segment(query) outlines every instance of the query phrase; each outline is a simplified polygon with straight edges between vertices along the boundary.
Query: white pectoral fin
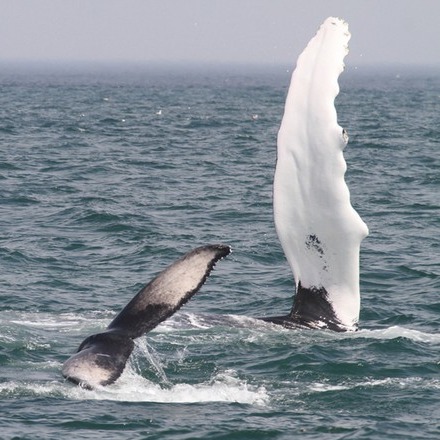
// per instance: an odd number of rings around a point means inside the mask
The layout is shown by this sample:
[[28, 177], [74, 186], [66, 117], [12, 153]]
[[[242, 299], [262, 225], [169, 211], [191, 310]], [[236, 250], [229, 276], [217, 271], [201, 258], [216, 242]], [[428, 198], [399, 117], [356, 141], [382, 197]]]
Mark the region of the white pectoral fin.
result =
[[359, 283], [359, 250], [361, 241], [368, 233], [367, 227], [350, 203], [350, 194], [344, 179], [346, 168], [343, 152], [348, 139], [347, 134], [338, 124], [334, 101], [339, 91], [338, 78], [344, 67], [343, 59], [348, 52], [349, 31], [347, 23], [340, 19], [329, 17], [322, 25], [298, 59], [297, 65], [292, 77], [278, 138], [277, 162], [274, 183], [274, 213], [277, 232], [287, 258], [294, 274], [297, 288], [300, 284], [304, 290], [325, 289], [326, 299], [333, 308], [336, 318], [343, 327], [349, 328], [356, 325], [359, 315], [360, 304]]

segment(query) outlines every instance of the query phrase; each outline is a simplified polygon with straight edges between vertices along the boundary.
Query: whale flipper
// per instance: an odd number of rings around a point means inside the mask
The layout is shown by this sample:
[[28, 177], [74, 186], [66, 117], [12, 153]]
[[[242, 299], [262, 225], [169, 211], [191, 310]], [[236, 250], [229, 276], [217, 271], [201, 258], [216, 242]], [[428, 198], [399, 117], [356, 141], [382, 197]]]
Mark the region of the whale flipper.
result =
[[284, 114], [278, 136], [277, 161], [274, 179], [274, 218], [278, 236], [295, 278], [296, 292], [293, 307], [289, 315], [283, 317], [265, 318], [265, 320], [289, 326], [302, 325], [317, 328], [327, 328], [343, 331], [357, 328], [360, 308], [359, 277], [359, 253], [361, 240], [368, 235], [368, 228], [351, 205], [349, 191], [344, 179], [346, 168], [343, 151], [348, 141], [347, 133], [338, 125], [334, 101], [339, 92], [338, 78], [344, 68], [343, 60], [348, 51], [349, 32], [347, 23], [340, 19], [329, 17], [322, 25], [298, 59], [296, 68], [293, 73], [286, 101]]
[[230, 253], [230, 247], [223, 245], [209, 245], [194, 249], [175, 262], [157, 276], [141, 290], [113, 320], [104, 332], [89, 336], [82, 343], [77, 352], [64, 363], [62, 373], [65, 378], [86, 388], [93, 388], [99, 385], [103, 386], [108, 385], [116, 381], [123, 371], [126, 363], [134, 347], [133, 339], [143, 335], [171, 316], [195, 294], [205, 282], [217, 261]]

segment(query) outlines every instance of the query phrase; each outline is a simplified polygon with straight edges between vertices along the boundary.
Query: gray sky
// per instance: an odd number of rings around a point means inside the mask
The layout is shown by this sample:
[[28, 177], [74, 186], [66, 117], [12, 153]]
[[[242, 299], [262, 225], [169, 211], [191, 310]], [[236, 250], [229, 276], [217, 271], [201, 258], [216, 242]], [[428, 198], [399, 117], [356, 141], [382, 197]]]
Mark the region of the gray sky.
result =
[[326, 17], [332, 15], [341, 17], [348, 21], [352, 35], [347, 63], [351, 65], [385, 63], [430, 64], [440, 65], [440, 0], [0, 0], [0, 60], [137, 61], [193, 61], [292, 64]]

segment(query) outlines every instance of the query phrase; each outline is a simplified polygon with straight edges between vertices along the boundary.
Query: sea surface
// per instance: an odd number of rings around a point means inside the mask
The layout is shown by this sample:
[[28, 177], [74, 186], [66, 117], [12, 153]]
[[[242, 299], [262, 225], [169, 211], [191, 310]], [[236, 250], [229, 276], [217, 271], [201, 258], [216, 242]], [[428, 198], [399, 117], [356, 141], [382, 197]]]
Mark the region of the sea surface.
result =
[[[345, 152], [348, 168], [346, 175], [353, 204], [371, 230], [361, 249], [361, 315], [359, 332], [340, 334], [327, 331], [287, 330], [251, 319], [289, 312], [294, 291], [292, 275], [275, 233], [272, 211], [272, 185], [276, 154], [276, 140], [291, 72], [284, 65], [261, 68], [254, 66], [165, 66], [1, 65], [0, 74], [0, 439], [9, 439], [265, 439], [440, 439], [440, 70], [425, 69], [348, 67], [340, 79], [341, 92], [336, 102], [340, 123], [351, 136]], [[134, 294], [156, 274], [190, 249], [208, 243], [230, 244], [234, 252], [221, 262], [198, 294], [182, 310], [139, 341], [122, 377], [110, 387], [89, 391], [63, 381], [60, 367], [86, 336], [103, 330]]]

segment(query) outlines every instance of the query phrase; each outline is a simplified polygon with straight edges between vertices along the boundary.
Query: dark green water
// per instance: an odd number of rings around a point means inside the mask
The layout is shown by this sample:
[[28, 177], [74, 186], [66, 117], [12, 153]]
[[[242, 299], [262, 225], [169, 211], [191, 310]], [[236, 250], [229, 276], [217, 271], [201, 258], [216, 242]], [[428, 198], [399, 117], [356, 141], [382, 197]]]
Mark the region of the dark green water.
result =
[[[9, 67], [0, 74], [0, 296], [0, 438], [5, 439], [284, 439], [435, 439], [440, 438], [440, 238], [440, 72], [349, 69], [342, 77], [337, 105], [340, 122], [351, 136], [345, 153], [353, 204], [371, 229], [361, 252], [361, 331], [349, 334], [275, 328], [237, 315], [251, 317], [284, 313], [290, 309], [294, 283], [274, 230], [271, 199], [276, 139], [289, 79], [286, 69], [268, 71], [240, 70], [100, 70], [62, 69], [46, 71]], [[62, 363], [88, 334], [102, 330], [144, 283], [179, 256], [197, 245], [218, 242], [232, 245], [234, 252], [216, 270], [198, 295], [184, 309], [145, 338], [141, 338], [122, 378], [103, 390], [85, 391], [63, 381], [60, 372]]]

